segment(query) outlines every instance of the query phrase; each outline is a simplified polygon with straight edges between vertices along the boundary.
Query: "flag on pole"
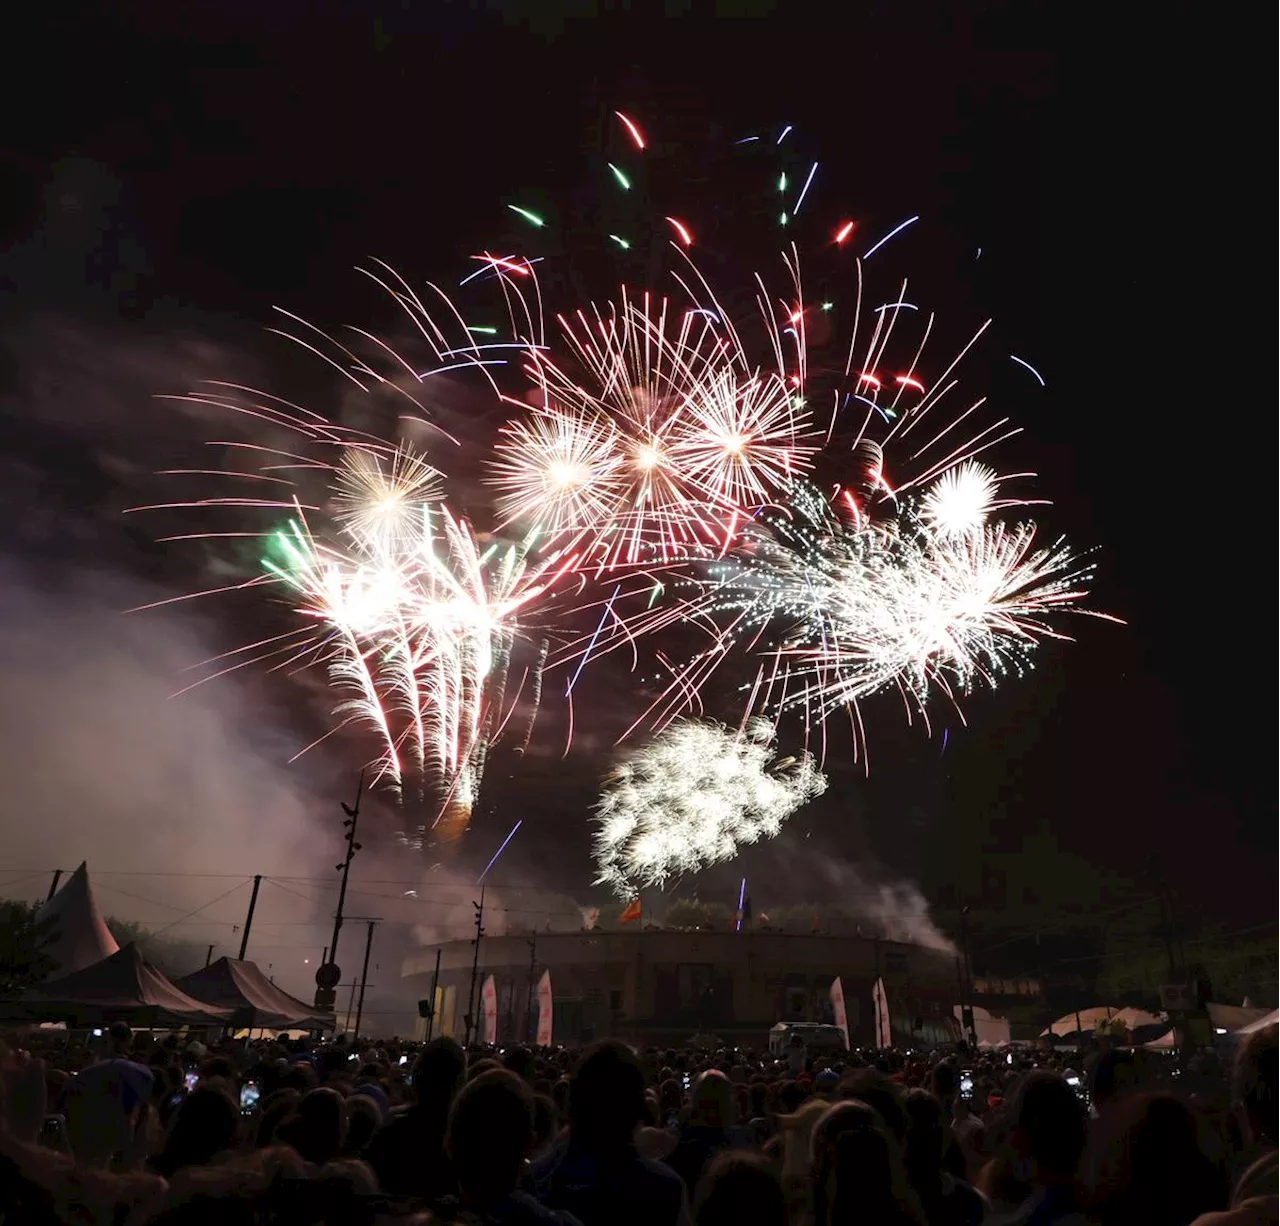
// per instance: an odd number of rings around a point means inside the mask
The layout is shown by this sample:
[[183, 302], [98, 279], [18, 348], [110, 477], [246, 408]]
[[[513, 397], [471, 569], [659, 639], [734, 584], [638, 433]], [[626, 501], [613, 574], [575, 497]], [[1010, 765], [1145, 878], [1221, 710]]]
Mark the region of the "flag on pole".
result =
[[835, 1024], [843, 1034], [845, 1049], [850, 1050], [850, 1038], [844, 997], [841, 980], [838, 975], [833, 981], [830, 988], [830, 997]]
[[536, 1043], [538, 1047], [547, 1048], [552, 1044], [553, 1024], [553, 1002], [550, 972], [546, 969], [540, 978], [537, 991], [538, 1007], [538, 1023], [536, 1035]]
[[620, 924], [626, 924], [641, 919], [642, 915], [642, 900], [638, 897], [633, 900], [625, 907], [620, 916]]
[[481, 994], [483, 1029], [483, 1042], [487, 1045], [492, 1046], [496, 1044], [497, 1033], [497, 996], [494, 976], [490, 973], [483, 981]]
[[887, 1048], [892, 1046], [892, 1038], [890, 1017], [885, 986], [882, 978], [878, 978], [873, 989], [873, 1004], [876, 1026], [876, 1047], [881, 1048]]

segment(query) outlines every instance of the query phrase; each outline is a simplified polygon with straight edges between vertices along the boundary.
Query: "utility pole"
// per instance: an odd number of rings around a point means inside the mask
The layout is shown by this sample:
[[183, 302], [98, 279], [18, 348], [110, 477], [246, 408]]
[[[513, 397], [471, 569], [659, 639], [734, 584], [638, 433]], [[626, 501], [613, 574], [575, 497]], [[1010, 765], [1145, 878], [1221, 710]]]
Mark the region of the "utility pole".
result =
[[211, 964], [213, 951], [215, 946], [212, 943], [208, 945], [205, 966], [207, 967]]
[[526, 1043], [530, 1040], [530, 1033], [532, 1028], [533, 1010], [533, 996], [536, 973], [536, 938], [527, 942], [530, 953], [529, 974], [528, 978], [525, 1017], [524, 1036]]
[[431, 1040], [433, 1036], [435, 1015], [437, 1010], [438, 990], [442, 949], [438, 945], [436, 956], [431, 993], [431, 1011], [428, 1017], [427, 1041]]
[[58, 887], [63, 870], [59, 868], [53, 871], [52, 881], [45, 901], [47, 903], [51, 900]]
[[473, 907], [476, 911], [475, 920], [476, 935], [473, 942], [474, 946], [473, 961], [467, 1011], [464, 1017], [466, 1046], [470, 1047], [474, 1030], [474, 999], [481, 939], [484, 934], [483, 917], [485, 890], [482, 885], [479, 904], [473, 901]]
[[253, 879], [253, 886], [242, 936], [238, 957], [238, 961], [244, 961], [252, 925], [262, 877], [261, 875], [255, 875]]
[[972, 995], [972, 974], [969, 944], [968, 918], [970, 907], [966, 904], [961, 907], [960, 918], [963, 962], [963, 981], [962, 1022], [968, 1041], [972, 1047], [976, 1049], [976, 1033], [974, 1021]]
[[352, 1037], [353, 1041], [358, 1038], [360, 1030], [367, 984], [368, 967], [376, 922], [369, 919], [367, 929], [367, 937], [362, 970], [354, 1031]]
[[362, 848], [356, 840], [360, 804], [363, 792], [364, 774], [362, 770], [354, 806], [349, 806], [344, 802], [339, 802], [347, 817], [343, 824], [346, 834], [347, 851], [343, 862], [336, 866], [336, 870], [342, 873], [339, 897], [335, 914], [335, 922], [326, 962], [316, 972], [317, 991], [315, 997], [316, 1008], [332, 1009], [336, 996], [336, 989], [341, 977], [340, 968], [337, 964], [338, 943], [343, 921], [343, 913], [351, 863], [355, 853]]
[[349, 1033], [351, 1026], [351, 1020], [352, 1014], [355, 1008], [355, 999], [358, 986], [358, 981], [353, 978], [349, 986], [351, 990], [343, 1027], [344, 1035]]

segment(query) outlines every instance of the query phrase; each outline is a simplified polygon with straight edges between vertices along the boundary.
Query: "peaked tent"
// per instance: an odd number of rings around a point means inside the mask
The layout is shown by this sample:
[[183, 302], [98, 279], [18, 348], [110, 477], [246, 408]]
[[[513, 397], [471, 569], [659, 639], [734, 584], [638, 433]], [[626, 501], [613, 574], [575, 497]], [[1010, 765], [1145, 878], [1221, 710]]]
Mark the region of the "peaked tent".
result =
[[1247, 1026], [1266, 1017], [1270, 1011], [1262, 1008], [1233, 1006], [1210, 1001], [1205, 1005], [1211, 1024], [1214, 1028], [1237, 1033]]
[[1271, 1012], [1241, 1028], [1236, 1033], [1244, 1035], [1248, 1035], [1278, 1024], [1280, 1020], [1280, 1011], [1272, 1010]]
[[1094, 1031], [1101, 1023], [1108, 1022], [1122, 1011], [1109, 1006], [1097, 1006], [1072, 1012], [1062, 1016], [1041, 1032], [1041, 1037], [1064, 1037], [1073, 1036], [1078, 1032], [1085, 1033]]
[[117, 952], [120, 947], [109, 931], [97, 906], [89, 879], [86, 862], [82, 862], [61, 889], [37, 911], [36, 921], [41, 937], [40, 952], [54, 964], [49, 978], [68, 975], [85, 969]]
[[44, 983], [24, 994], [21, 1004], [37, 1015], [50, 1020], [71, 1019], [93, 1023], [123, 1020], [138, 1026], [161, 1026], [226, 1024], [226, 1011], [208, 1006], [184, 993], [145, 960], [135, 943], [130, 943], [110, 956], [86, 968]]
[[230, 1023], [237, 1027], [275, 1029], [328, 1029], [334, 1026], [333, 1015], [324, 1013], [285, 992], [270, 981], [255, 963], [223, 957], [206, 967], [176, 981], [177, 986], [193, 998], [230, 1013]]

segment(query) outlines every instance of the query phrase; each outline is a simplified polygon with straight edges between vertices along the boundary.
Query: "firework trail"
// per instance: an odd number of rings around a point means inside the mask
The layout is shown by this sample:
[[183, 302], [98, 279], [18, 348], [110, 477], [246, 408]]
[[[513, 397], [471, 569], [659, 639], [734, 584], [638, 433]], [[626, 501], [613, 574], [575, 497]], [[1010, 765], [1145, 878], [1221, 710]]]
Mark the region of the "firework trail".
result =
[[[292, 592], [299, 611], [318, 623], [319, 653], [336, 688], [346, 695], [337, 712], [375, 729], [383, 746], [376, 770], [399, 787], [407, 766], [424, 773], [447, 795], [452, 822], [462, 821], [474, 803], [497, 713], [501, 708], [510, 654], [522, 609], [543, 595], [554, 580], [553, 563], [562, 574], [572, 562], [555, 557], [530, 565], [530, 543], [481, 545], [468, 523], [455, 517], [444, 503], [409, 505], [409, 494], [400, 497], [391, 531], [385, 517], [345, 512], [335, 535], [320, 539], [300, 516], [271, 537], [263, 566]], [[367, 456], [343, 462], [337, 488], [350, 489], [349, 469], [367, 478], [378, 462]], [[390, 465], [380, 475], [390, 481]]]
[[550, 641], [547, 637], [543, 637], [540, 643], [538, 658], [534, 670], [533, 690], [531, 696], [530, 713], [524, 736], [515, 750], [522, 757], [527, 751], [533, 732], [541, 702], [544, 671], [549, 653]]
[[597, 828], [594, 843], [598, 883], [609, 885], [619, 897], [634, 897], [636, 892], [733, 857], [741, 845], [777, 836], [784, 821], [801, 805], [824, 791], [827, 783], [810, 754], [780, 760], [776, 757], [774, 725], [763, 719], [752, 719], [739, 734], [711, 721], [680, 721], [663, 730], [652, 742], [632, 754], [609, 775], [596, 808]]

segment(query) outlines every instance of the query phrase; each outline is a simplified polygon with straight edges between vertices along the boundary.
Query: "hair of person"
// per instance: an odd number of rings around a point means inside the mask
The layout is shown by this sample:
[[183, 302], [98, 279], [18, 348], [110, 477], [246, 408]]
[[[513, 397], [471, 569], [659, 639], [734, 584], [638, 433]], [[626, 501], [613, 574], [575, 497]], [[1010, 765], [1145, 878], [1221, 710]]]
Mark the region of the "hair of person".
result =
[[454, 1101], [448, 1123], [446, 1147], [464, 1197], [485, 1207], [508, 1195], [517, 1183], [522, 1165], [531, 1148], [535, 1119], [533, 1094], [527, 1083], [513, 1072], [500, 1068], [487, 1071], [467, 1082]]
[[762, 1156], [748, 1152], [729, 1150], [721, 1153], [711, 1160], [699, 1181], [695, 1196], [695, 1226], [787, 1226], [788, 1210], [780, 1178], [772, 1165]]
[[1273, 1147], [1277, 1144], [1277, 1118], [1278, 1114], [1277, 1077], [1278, 1027], [1274, 1024], [1248, 1035], [1238, 1051], [1232, 1072], [1232, 1099], [1241, 1112], [1255, 1140]]
[[502, 1056], [501, 1063], [502, 1067], [514, 1073], [530, 1084], [534, 1079], [535, 1062], [532, 1052], [525, 1046], [516, 1046], [506, 1050]]
[[1044, 1173], [1060, 1178], [1074, 1177], [1084, 1149], [1086, 1130], [1084, 1110], [1075, 1092], [1058, 1073], [1035, 1069], [1021, 1080], [1009, 1106], [1009, 1124], [1014, 1145], [1024, 1156], [1033, 1160]]
[[948, 1103], [957, 1095], [959, 1074], [956, 1066], [949, 1060], [942, 1060], [930, 1071], [929, 1078], [934, 1093], [941, 1102]]
[[575, 1139], [594, 1148], [615, 1146], [629, 1142], [638, 1123], [643, 1119], [645, 1079], [639, 1059], [631, 1047], [617, 1040], [607, 1039], [594, 1043], [585, 1050], [570, 1078], [568, 1109], [571, 1132]]
[[259, 1120], [254, 1142], [255, 1149], [264, 1149], [274, 1143], [276, 1132], [282, 1122], [293, 1114], [302, 1096], [297, 1089], [283, 1088], [275, 1091], [261, 1102]]
[[342, 1152], [348, 1157], [358, 1156], [372, 1140], [382, 1123], [381, 1110], [378, 1103], [372, 1098], [357, 1092], [345, 1100], [346, 1126], [346, 1135]]
[[943, 1107], [936, 1097], [924, 1089], [912, 1088], [907, 1091], [903, 1103], [908, 1122], [904, 1159], [909, 1181], [918, 1188], [940, 1182], [947, 1133], [943, 1120]]
[[849, 1099], [831, 1105], [816, 1122], [811, 1139], [811, 1172], [815, 1226], [828, 1226], [860, 1220], [883, 1222], [898, 1220], [903, 1216], [901, 1201], [901, 1173], [896, 1148], [878, 1113], [864, 1101]]
[[465, 1075], [466, 1061], [461, 1046], [451, 1037], [438, 1037], [426, 1044], [412, 1065], [411, 1083], [416, 1099], [420, 1104], [432, 1101], [441, 1102], [447, 1107], [457, 1092]]
[[546, 1093], [534, 1093], [534, 1143], [536, 1148], [543, 1149], [553, 1141], [560, 1127], [560, 1114], [553, 1099]]
[[278, 1078], [278, 1088], [295, 1090], [299, 1095], [304, 1094], [317, 1087], [319, 1083], [318, 1075], [315, 1069], [308, 1061], [296, 1061]]
[[466, 1080], [469, 1081], [488, 1072], [501, 1069], [502, 1065], [494, 1058], [486, 1056], [468, 1065], [466, 1073]]
[[698, 1075], [691, 1087], [688, 1118], [691, 1124], [726, 1130], [733, 1125], [735, 1117], [735, 1098], [733, 1086], [728, 1077], [720, 1070], [710, 1069]]
[[1097, 1055], [1089, 1062], [1086, 1072], [1090, 1102], [1099, 1109], [1111, 1102], [1127, 1089], [1137, 1086], [1138, 1070], [1134, 1052], [1110, 1049]]
[[238, 1073], [235, 1063], [224, 1055], [214, 1055], [206, 1058], [199, 1067], [200, 1080], [222, 1079], [234, 1085], [238, 1085], [239, 1079]]
[[153, 1169], [167, 1178], [181, 1168], [208, 1164], [212, 1159], [232, 1149], [236, 1141], [240, 1122], [239, 1108], [235, 1101], [220, 1086], [198, 1085], [185, 1098], [173, 1117], [163, 1148], [153, 1161]]
[[856, 1099], [868, 1104], [878, 1115], [900, 1146], [905, 1140], [907, 1129], [907, 1118], [902, 1105], [902, 1092], [899, 1085], [877, 1069], [861, 1069], [847, 1074], [841, 1079], [838, 1089], [839, 1099]]
[[314, 1165], [322, 1165], [335, 1159], [341, 1151], [345, 1135], [345, 1121], [344, 1101], [336, 1091], [326, 1086], [309, 1091], [299, 1100], [293, 1112], [277, 1129], [276, 1136], [278, 1140], [293, 1147], [305, 1161]]
[[1091, 1221], [1100, 1226], [1126, 1226], [1137, 1221], [1153, 1226], [1180, 1226], [1204, 1213], [1227, 1207], [1228, 1187], [1222, 1167], [1209, 1155], [1207, 1141], [1193, 1112], [1172, 1094], [1134, 1093], [1123, 1097], [1093, 1123], [1082, 1167], [1082, 1180]]

